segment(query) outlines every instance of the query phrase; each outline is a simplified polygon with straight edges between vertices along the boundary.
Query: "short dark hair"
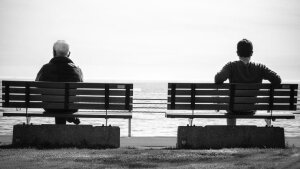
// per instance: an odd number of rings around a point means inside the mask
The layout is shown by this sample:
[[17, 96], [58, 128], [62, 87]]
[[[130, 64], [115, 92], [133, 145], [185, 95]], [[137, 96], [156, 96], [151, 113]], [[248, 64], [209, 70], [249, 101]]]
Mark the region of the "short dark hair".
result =
[[246, 39], [242, 39], [242, 40], [238, 42], [237, 47], [237, 52], [238, 56], [243, 57], [248, 57], [252, 56], [253, 51], [253, 47], [252, 42]]

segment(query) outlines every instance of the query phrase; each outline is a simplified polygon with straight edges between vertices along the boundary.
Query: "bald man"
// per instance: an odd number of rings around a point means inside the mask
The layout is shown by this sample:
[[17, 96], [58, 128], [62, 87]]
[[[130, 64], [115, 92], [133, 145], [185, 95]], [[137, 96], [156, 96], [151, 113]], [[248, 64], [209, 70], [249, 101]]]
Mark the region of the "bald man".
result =
[[[44, 65], [43, 66], [38, 73], [36, 79], [36, 81], [41, 81], [62, 82], [82, 82], [83, 80], [83, 76], [82, 72], [80, 68], [74, 65], [73, 61], [69, 58], [70, 54], [69, 47], [68, 43], [62, 40], [59, 40], [53, 44], [53, 57], [50, 61], [50, 62]], [[66, 121], [76, 123], [74, 124], [78, 124], [80, 123], [79, 119], [75, 118], [59, 118], [55, 117], [55, 123], [58, 124], [66, 124]], [[46, 113], [48, 112], [55, 113], [73, 113], [77, 111], [78, 110], [63, 110], [49, 109], [45, 109]]]

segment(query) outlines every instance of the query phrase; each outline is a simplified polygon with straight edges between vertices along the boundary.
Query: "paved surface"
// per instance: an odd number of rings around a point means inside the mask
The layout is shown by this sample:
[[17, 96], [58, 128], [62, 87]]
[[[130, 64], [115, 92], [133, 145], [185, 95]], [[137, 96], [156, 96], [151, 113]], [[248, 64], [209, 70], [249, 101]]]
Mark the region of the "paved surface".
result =
[[[175, 148], [176, 146], [176, 137], [121, 137], [120, 143], [121, 145], [121, 147], [130, 148], [134, 148], [132, 147], [139, 148], [159, 148], [157, 149], [164, 148]], [[286, 144], [290, 147], [300, 147], [300, 137], [288, 137], [290, 138], [286, 138]], [[10, 135], [1, 135], [0, 138], [0, 145], [7, 145], [11, 144], [12, 140], [12, 136]]]

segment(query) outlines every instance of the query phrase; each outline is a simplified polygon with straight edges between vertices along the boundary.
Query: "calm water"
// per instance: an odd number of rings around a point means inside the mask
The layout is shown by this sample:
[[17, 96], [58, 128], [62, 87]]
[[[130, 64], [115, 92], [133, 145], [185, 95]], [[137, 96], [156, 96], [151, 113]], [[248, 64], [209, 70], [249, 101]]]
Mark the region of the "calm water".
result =
[[[177, 126], [189, 124], [187, 119], [175, 119], [165, 118], [165, 113], [162, 113], [166, 111], [165, 105], [153, 105], [156, 107], [162, 107], [159, 109], [134, 109], [132, 121], [132, 136], [176, 136]], [[167, 83], [134, 83], [134, 98], [158, 98], [165, 99], [167, 96]], [[286, 136], [291, 137], [300, 137], [300, 114], [295, 114], [296, 118], [293, 120], [277, 120], [271, 124], [275, 126], [284, 127]], [[0, 119], [0, 135], [12, 134], [12, 125], [26, 122], [25, 117], [3, 117], [1, 114]], [[120, 126], [121, 132], [121, 136], [127, 136], [128, 132], [128, 120], [122, 119], [109, 119], [108, 123], [114, 126]], [[226, 125], [226, 119], [195, 119], [194, 124], [198, 126], [213, 125]], [[264, 126], [265, 124], [264, 120], [253, 120], [241, 119], [237, 120], [237, 124]], [[93, 119], [81, 118], [81, 124], [91, 124], [95, 126], [105, 124], [105, 119]], [[53, 124], [55, 119], [51, 118], [31, 118], [31, 123], [36, 124]], [[144, 111], [157, 112], [162, 112], [160, 113], [144, 113]], [[165, 101], [158, 101], [161, 102], [167, 102]]]

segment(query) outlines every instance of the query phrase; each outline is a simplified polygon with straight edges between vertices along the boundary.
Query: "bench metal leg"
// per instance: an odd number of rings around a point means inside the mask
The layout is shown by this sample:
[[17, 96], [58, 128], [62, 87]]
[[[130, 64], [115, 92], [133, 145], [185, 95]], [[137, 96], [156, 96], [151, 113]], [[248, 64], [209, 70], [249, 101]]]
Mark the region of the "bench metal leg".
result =
[[26, 124], [28, 125], [30, 123], [31, 117], [27, 115], [28, 113], [28, 108], [26, 108]]
[[188, 119], [189, 125], [190, 126], [194, 125], [193, 124], [193, 118], [190, 118]]
[[128, 122], [128, 137], [131, 137], [131, 119], [129, 117]]
[[227, 123], [227, 126], [236, 126], [236, 118], [228, 118], [226, 119]]
[[271, 119], [265, 119], [266, 125], [268, 127], [272, 127], [271, 123]]

